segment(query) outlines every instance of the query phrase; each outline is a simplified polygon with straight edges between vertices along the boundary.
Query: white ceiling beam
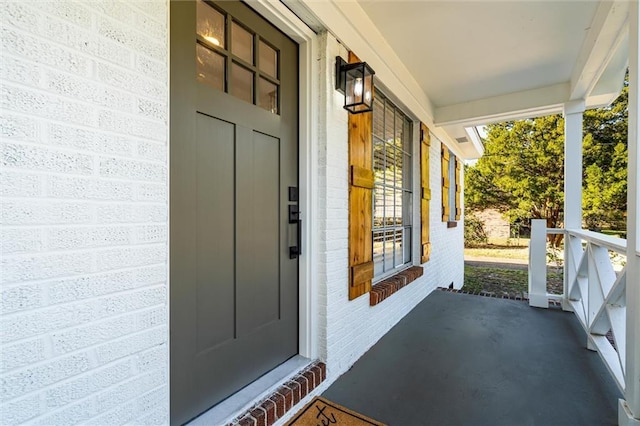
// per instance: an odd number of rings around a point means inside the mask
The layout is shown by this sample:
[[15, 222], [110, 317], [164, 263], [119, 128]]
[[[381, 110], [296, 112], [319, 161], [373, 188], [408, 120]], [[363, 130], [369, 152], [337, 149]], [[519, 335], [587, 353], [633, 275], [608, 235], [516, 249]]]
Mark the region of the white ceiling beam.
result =
[[484, 145], [478, 131], [477, 127], [474, 126], [470, 127], [466, 127], [465, 130], [473, 146], [473, 150], [470, 150], [468, 156], [471, 158], [477, 158], [481, 157], [484, 153]]
[[601, 1], [585, 38], [571, 76], [570, 83], [570, 99], [572, 100], [588, 98], [602, 76], [610, 62], [625, 39], [627, 30], [628, 11], [629, 7], [628, 1], [617, 0], [615, 1]]
[[455, 125], [474, 126], [503, 121], [540, 116], [562, 112], [562, 104], [567, 101], [569, 93], [569, 83], [562, 83], [541, 88], [492, 97], [458, 104], [440, 107], [436, 109], [434, 122], [438, 126], [448, 126]]
[[587, 100], [587, 108], [593, 108], [601, 107], [611, 103], [618, 97], [622, 89], [627, 68], [629, 64], [629, 32], [626, 30], [622, 43], [618, 46], [617, 50], [610, 60], [606, 69], [591, 92]]

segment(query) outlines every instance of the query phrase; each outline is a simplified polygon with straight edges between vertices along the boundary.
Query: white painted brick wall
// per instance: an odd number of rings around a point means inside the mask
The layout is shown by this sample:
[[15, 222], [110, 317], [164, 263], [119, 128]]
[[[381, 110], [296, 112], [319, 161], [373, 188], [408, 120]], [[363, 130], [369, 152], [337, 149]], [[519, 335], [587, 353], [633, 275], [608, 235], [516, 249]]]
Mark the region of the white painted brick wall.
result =
[[0, 424], [68, 425], [77, 423], [102, 425], [128, 423], [159, 424], [168, 423], [167, 213], [167, 78], [167, 0], [134, 1], [5, 1], [0, 8], [0, 221]]
[[[446, 223], [441, 222], [440, 155], [440, 142], [433, 137], [430, 155], [430, 176], [432, 196], [430, 207], [431, 221], [430, 226], [432, 249], [431, 260], [424, 265], [424, 276], [374, 307], [369, 306], [369, 294], [352, 301], [348, 301], [348, 155], [347, 112], [342, 108], [343, 96], [334, 89], [334, 62], [337, 54], [346, 58], [347, 51], [332, 36], [325, 33], [319, 36], [319, 61], [321, 70], [319, 124], [318, 134], [319, 144], [319, 187], [318, 191], [319, 219], [319, 290], [318, 301], [320, 316], [320, 355], [327, 362], [330, 379], [335, 378], [347, 370], [355, 361], [425, 297], [438, 286], [448, 286], [452, 281], [456, 288], [462, 287], [463, 277], [463, 246], [462, 225], [448, 230]], [[419, 237], [417, 227], [413, 238]], [[420, 221], [416, 215], [416, 225]]]
[[[4, 2], [0, 12], [0, 81], [1, 207], [0, 374], [0, 424], [118, 424], [125, 423], [162, 424], [168, 422], [167, 271], [167, 3], [163, 0], [144, 2], [95, 1], [82, 3], [61, 0], [49, 2]], [[321, 86], [319, 104], [319, 185], [318, 189], [320, 352], [328, 364], [330, 376], [337, 377], [438, 285], [462, 285], [463, 264], [449, 262], [453, 258], [462, 258], [462, 227], [448, 229], [440, 220], [440, 147], [435, 138], [431, 150], [431, 229], [433, 252], [423, 277], [375, 307], [370, 307], [367, 295], [349, 303], [347, 293], [348, 224], [347, 119], [342, 96], [333, 89], [334, 57], [348, 53], [330, 36], [320, 35]]]

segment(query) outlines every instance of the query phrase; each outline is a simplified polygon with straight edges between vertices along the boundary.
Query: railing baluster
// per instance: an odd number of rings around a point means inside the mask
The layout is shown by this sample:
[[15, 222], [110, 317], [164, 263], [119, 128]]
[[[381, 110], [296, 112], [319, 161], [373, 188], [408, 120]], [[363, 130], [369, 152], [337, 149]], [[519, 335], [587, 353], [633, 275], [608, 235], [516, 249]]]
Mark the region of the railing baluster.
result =
[[[626, 305], [625, 293], [626, 279], [626, 266], [617, 275], [609, 251], [626, 256], [626, 240], [584, 230], [569, 230], [547, 229], [545, 220], [532, 220], [529, 266], [529, 297], [531, 306], [540, 307], [548, 307], [548, 298], [556, 296], [546, 293], [546, 234], [565, 233], [564, 266], [564, 288], [562, 296], [563, 310], [572, 310], [587, 333], [587, 348], [598, 352], [621, 391], [625, 393]], [[610, 330], [613, 337], [613, 344], [609, 342], [607, 335]]]

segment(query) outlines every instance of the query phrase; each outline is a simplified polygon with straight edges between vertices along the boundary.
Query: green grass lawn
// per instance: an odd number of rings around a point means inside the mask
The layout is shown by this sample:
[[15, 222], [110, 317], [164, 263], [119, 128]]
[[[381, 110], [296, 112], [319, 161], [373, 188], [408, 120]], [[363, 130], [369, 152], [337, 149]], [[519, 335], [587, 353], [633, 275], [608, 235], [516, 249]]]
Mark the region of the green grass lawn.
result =
[[480, 257], [502, 258], [509, 259], [517, 259], [528, 260], [528, 252], [529, 238], [510, 239], [502, 238], [504, 239], [490, 239], [488, 243], [482, 246], [474, 247], [465, 247], [464, 252], [465, 256]]
[[[463, 290], [474, 293], [484, 292], [493, 293], [500, 296], [507, 294], [511, 296], [522, 296], [522, 293], [527, 292], [528, 286], [528, 270], [465, 265], [465, 273]], [[550, 267], [547, 273], [548, 291], [555, 294], [561, 294], [563, 290], [563, 282], [562, 271], [557, 271], [556, 268]]]
[[501, 258], [512, 259], [517, 259], [528, 260], [528, 247], [500, 248], [496, 248], [485, 247], [481, 248], [464, 248], [464, 256], [481, 257]]
[[488, 239], [488, 244], [492, 246], [497, 246], [518, 247], [528, 247], [531, 238], [517, 237], [519, 238], [496, 238], [492, 237]]

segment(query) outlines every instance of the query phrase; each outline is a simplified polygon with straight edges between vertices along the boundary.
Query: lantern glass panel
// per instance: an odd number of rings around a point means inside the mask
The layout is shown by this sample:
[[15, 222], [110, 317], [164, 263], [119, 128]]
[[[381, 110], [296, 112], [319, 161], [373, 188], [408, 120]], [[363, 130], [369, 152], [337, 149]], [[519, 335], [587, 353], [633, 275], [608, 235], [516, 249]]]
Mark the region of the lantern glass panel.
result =
[[359, 66], [355, 66], [346, 71], [346, 84], [345, 93], [346, 99], [345, 101], [346, 105], [354, 105], [362, 103], [364, 82], [363, 77], [363, 67]]
[[373, 74], [366, 73], [364, 78], [363, 93], [363, 101], [370, 109], [373, 103]]

